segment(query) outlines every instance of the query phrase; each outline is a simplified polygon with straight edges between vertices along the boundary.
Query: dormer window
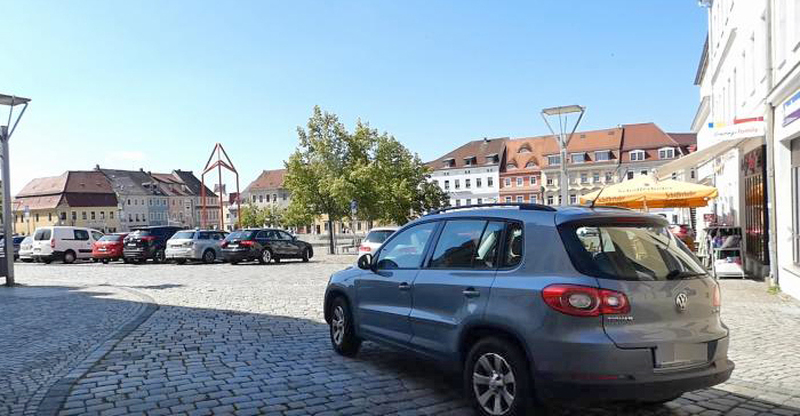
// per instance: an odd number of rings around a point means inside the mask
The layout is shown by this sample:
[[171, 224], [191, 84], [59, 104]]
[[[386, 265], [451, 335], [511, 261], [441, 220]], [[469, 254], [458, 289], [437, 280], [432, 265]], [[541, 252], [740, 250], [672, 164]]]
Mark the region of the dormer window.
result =
[[474, 166], [476, 163], [476, 157], [474, 156], [468, 156], [463, 159], [464, 161], [464, 165], [467, 166]]
[[548, 161], [548, 165], [560, 165], [561, 161], [561, 156], [559, 155], [548, 155], [547, 157]]
[[492, 154], [486, 155], [485, 160], [486, 158], [486, 164], [495, 164], [499, 163], [499, 155], [495, 153], [496, 154]]
[[455, 167], [455, 159], [453, 158], [448, 158], [450, 159], [445, 159], [443, 162], [443, 167], [446, 168], [450, 168]]
[[633, 150], [631, 151], [630, 152], [630, 160], [633, 161], [644, 161], [645, 159], [645, 155], [646, 155], [644, 150]]
[[532, 160], [528, 162], [527, 163], [525, 166], [527, 168], [533, 168], [537, 167], [536, 162]]
[[586, 160], [586, 153], [573, 153], [570, 155], [570, 159], [571, 163], [576, 164], [580, 164], [585, 162]]
[[602, 150], [604, 151], [595, 151], [594, 154], [594, 160], [597, 162], [605, 161], [609, 161], [611, 158], [611, 152], [607, 150]]
[[506, 169], [509, 170], [513, 170], [517, 169], [517, 167], [515, 163], [509, 163], [506, 165]]
[[675, 158], [675, 149], [671, 147], [665, 147], [660, 149], [659, 149], [658, 153], [659, 155], [659, 159], [671, 159]]
[[524, 144], [518, 149], [517, 153], [523, 154], [524, 153], [530, 153], [531, 151], [530, 145], [526, 144]]

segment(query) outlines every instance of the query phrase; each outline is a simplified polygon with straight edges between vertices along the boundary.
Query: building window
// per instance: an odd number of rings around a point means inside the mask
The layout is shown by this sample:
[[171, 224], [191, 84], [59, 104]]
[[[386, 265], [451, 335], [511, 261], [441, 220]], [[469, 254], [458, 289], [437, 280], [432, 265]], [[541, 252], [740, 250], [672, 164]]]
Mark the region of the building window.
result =
[[71, 215], [71, 219], [74, 221], [77, 220], [77, 212], [73, 211], [72, 211]]
[[[262, 203], [264, 202], [264, 195], [259, 195], [258, 198], [259, 198], [259, 202]], [[269, 202], [269, 195], [267, 195], [267, 202]]]
[[695, 179], [696, 177], [696, 172], [693, 168], [690, 172], [690, 177], [691, 179]]
[[458, 207], [461, 206], [461, 201], [460, 199], [456, 199], [455, 201], [455, 205]]
[[647, 170], [643, 170], [639, 173], [643, 176], [647, 176], [648, 175], [648, 171]]
[[257, 202], [257, 197], [258, 196], [254, 195], [252, 197], [252, 202], [255, 203]]
[[576, 205], [577, 203], [577, 196], [573, 194], [574, 195], [570, 195], [570, 205]]
[[91, 220], [96, 220], [96, 215], [95, 211], [91, 211]]
[[633, 161], [644, 161], [645, 159], [645, 152], [642, 150], [634, 150], [629, 153], [630, 155], [630, 160]]
[[530, 196], [530, 203], [534, 203], [534, 204], [538, 202], [537, 197], [537, 196], [533, 194], [531, 195]]
[[104, 211], [100, 211], [100, 218], [101, 220], [105, 220], [105, 213]]
[[444, 188], [445, 190], [449, 190], [450, 188], [450, 184], [449, 180], [445, 180], [444, 183]]
[[518, 187], [522, 187], [524, 179], [521, 177], [517, 177], [516, 180], [516, 186]]
[[584, 153], [572, 153], [570, 156], [571, 163], [576, 164], [580, 164], [585, 162], [586, 160], [586, 154]]
[[632, 171], [628, 171], [626, 177], [627, 175], [627, 179], [629, 179], [629, 180], [634, 178], [634, 172]]
[[612, 182], [613, 180], [613, 176], [612, 172], [606, 172], [605, 175], [605, 182], [608, 183]]
[[465, 187], [466, 189], [470, 189], [471, 187], [471, 180], [469, 179], [465, 179]]
[[488, 177], [487, 180], [487, 186], [489, 187], [493, 187], [493, 177]]
[[465, 205], [471, 205], [471, 201], [472, 202], [470, 198], [467, 198], [465, 201]]
[[505, 178], [504, 181], [505, 187], [511, 187], [511, 178]]
[[516, 198], [516, 202], [519, 203], [523, 203], [524, 201], [524, 197], [522, 196], [517, 196]]
[[135, 213], [135, 221], [138, 222], [140, 221], [138, 212], [136, 215]]
[[477, 198], [477, 204], [479, 205], [483, 204], [483, 199], [481, 198]]
[[537, 181], [537, 178], [534, 176], [530, 176], [529, 179], [529, 184], [532, 185], [536, 185]]
[[459, 179], [455, 179], [454, 182], [454, 187], [456, 190], [460, 189], [460, 181]]
[[595, 152], [594, 153], [594, 157], [596, 162], [607, 161], [611, 160], [610, 159], [611, 152], [609, 151], [597, 151]]
[[600, 181], [600, 176], [599, 172], [594, 172], [593, 175], [593, 183], [599, 183]]
[[517, 168], [516, 164], [512, 163], [510, 163], [506, 165], [506, 169], [509, 170], [513, 170], [517, 169]]
[[[745, 154], [742, 159], [742, 172], [744, 179], [745, 196], [744, 217], [745, 245], [746, 251], [751, 257], [756, 259], [763, 265], [769, 264], [768, 246], [767, 207], [765, 188], [766, 166], [764, 162], [765, 147], [761, 146]], [[798, 210], [795, 199], [792, 210]], [[793, 188], [796, 189], [796, 181], [793, 181]], [[793, 166], [792, 170], [793, 176], [796, 168]]]
[[552, 177], [548, 177], [546, 180], [546, 185], [548, 186], [552, 186], [554, 185], [554, 181]]
[[505, 197], [505, 201], [506, 203], [510, 203], [512, 202], [512, 198], [510, 196], [506, 196], [508, 197]]
[[560, 165], [561, 161], [561, 156], [559, 155], [548, 155], [547, 158], [548, 161], [548, 165]]
[[114, 213], [113, 211], [109, 211], [109, 219], [112, 219], [113, 221], [114, 217]]
[[553, 196], [547, 196], [547, 205], [552, 205], [554, 204], [554, 200]]
[[51, 222], [52, 222], [52, 213], [48, 213], [48, 221]]
[[272, 194], [273, 202], [277, 202], [278, 198], [277, 194]]
[[476, 178], [476, 188], [481, 188], [482, 186], [482, 182], [481, 178]]
[[658, 153], [659, 155], [659, 159], [673, 159], [675, 156], [675, 149], [670, 147], [666, 148], [659, 149]]
[[580, 180], [581, 184], [586, 184], [589, 182], [588, 179], [588, 174], [586, 173], [581, 173], [580, 176]]

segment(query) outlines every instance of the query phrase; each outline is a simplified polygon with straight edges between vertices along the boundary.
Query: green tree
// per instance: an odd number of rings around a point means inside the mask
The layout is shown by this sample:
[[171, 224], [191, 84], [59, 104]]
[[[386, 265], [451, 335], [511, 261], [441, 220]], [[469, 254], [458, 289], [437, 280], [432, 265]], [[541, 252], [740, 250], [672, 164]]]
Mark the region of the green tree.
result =
[[275, 206], [268, 206], [261, 210], [262, 214], [263, 223], [268, 226], [282, 228], [287, 226], [286, 219], [286, 209]]
[[290, 209], [293, 219], [326, 216], [329, 224], [329, 234], [330, 252], [334, 253], [334, 229], [333, 224], [346, 216], [349, 210], [349, 195], [347, 195], [344, 177], [347, 172], [347, 163], [348, 134], [345, 128], [334, 114], [324, 113], [316, 105], [305, 129], [298, 127], [299, 146], [286, 163], [287, 173], [285, 179], [285, 186], [292, 194]]
[[241, 206], [241, 209], [239, 213], [242, 228], [250, 228], [259, 227], [263, 226], [264, 222], [263, 223], [264, 216], [260, 208], [252, 204], [246, 204]]

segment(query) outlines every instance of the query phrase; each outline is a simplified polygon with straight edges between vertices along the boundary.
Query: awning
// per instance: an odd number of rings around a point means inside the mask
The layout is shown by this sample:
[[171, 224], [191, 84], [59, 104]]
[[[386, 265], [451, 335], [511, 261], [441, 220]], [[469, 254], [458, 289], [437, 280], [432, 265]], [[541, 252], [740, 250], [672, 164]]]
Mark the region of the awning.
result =
[[666, 164], [657, 169], [657, 178], [662, 179], [669, 178], [674, 173], [693, 168], [697, 168], [707, 163], [713, 159], [740, 145], [747, 141], [763, 140], [763, 137], [753, 137], [751, 138], [735, 139], [722, 141], [709, 147], [689, 154]]

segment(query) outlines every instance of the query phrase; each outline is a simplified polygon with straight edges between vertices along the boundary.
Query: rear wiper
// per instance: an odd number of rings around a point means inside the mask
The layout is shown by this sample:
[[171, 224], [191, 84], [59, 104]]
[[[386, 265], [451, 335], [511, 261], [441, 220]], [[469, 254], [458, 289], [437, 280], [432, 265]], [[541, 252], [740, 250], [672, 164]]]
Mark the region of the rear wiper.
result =
[[666, 280], [678, 280], [707, 275], [707, 273], [703, 273], [691, 272], [676, 270], [672, 270], [665, 276]]

